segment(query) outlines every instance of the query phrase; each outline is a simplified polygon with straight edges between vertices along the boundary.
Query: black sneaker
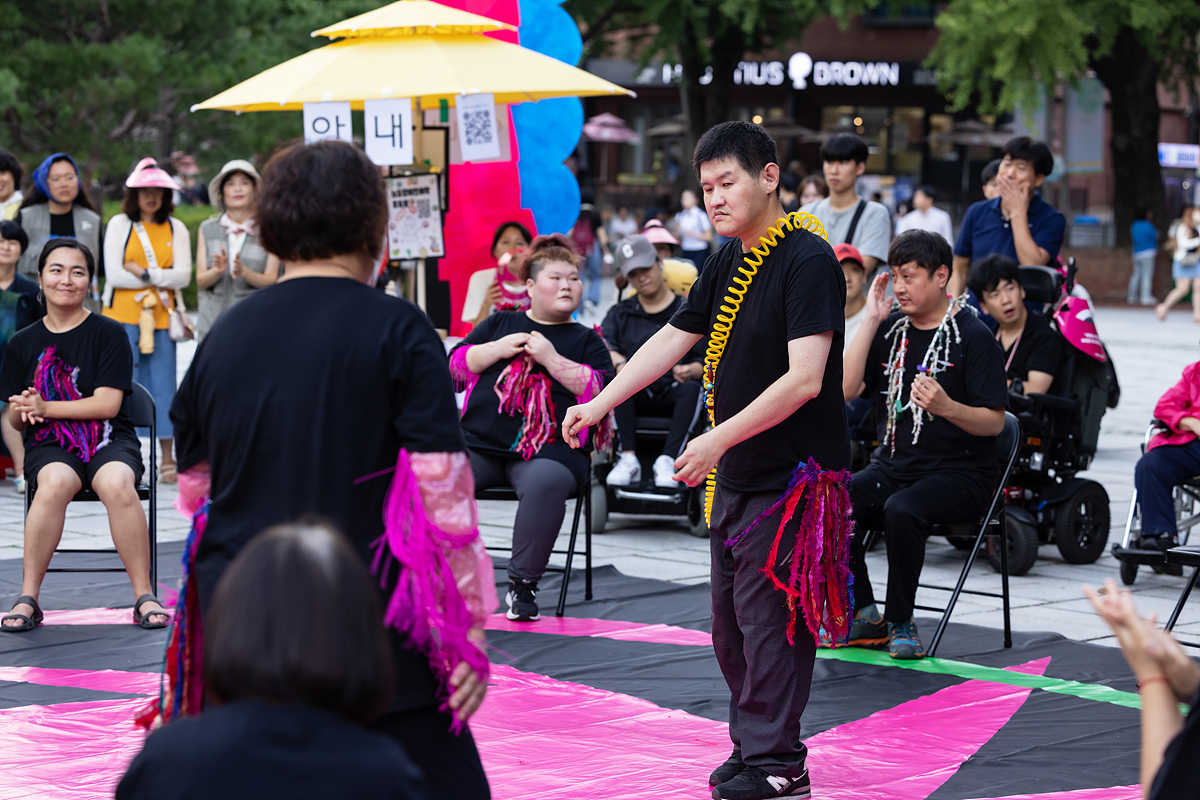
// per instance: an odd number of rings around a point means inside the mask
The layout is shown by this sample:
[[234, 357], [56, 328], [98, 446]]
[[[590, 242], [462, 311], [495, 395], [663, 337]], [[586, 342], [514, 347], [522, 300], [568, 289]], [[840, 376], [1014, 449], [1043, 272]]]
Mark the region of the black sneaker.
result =
[[770, 798], [786, 797], [809, 798], [811, 794], [810, 780], [807, 769], [799, 776], [792, 778], [773, 775], [760, 768], [748, 767], [733, 778], [716, 786], [712, 793], [713, 800], [766, 800]]
[[1166, 551], [1178, 545], [1174, 537], [1168, 534], [1164, 534], [1155, 536], [1145, 535], [1139, 537], [1136, 543], [1138, 549], [1164, 553], [1164, 562], [1160, 564], [1152, 564], [1151, 568], [1155, 573], [1177, 576], [1181, 576], [1183, 572], [1182, 565], [1174, 563], [1165, 563], [1165, 557]]
[[863, 609], [856, 613], [849, 631], [849, 635], [846, 643], [851, 646], [868, 647], [882, 647], [888, 643], [889, 637], [887, 626], [882, 617], [875, 609], [873, 618], [869, 609]]
[[925, 654], [925, 649], [919, 638], [915, 621], [911, 619], [904, 623], [887, 623], [889, 637], [888, 648], [890, 656], [895, 659], [908, 660], [924, 658]]
[[528, 582], [515, 580], [510, 582], [505, 601], [508, 608], [506, 615], [507, 619], [515, 621], [535, 621], [540, 619], [539, 609], [536, 602], [537, 582], [533, 581]]
[[735, 747], [728, 759], [713, 771], [709, 778], [709, 785], [714, 787], [730, 780], [747, 768], [742, 759], [741, 752], [739, 747]]

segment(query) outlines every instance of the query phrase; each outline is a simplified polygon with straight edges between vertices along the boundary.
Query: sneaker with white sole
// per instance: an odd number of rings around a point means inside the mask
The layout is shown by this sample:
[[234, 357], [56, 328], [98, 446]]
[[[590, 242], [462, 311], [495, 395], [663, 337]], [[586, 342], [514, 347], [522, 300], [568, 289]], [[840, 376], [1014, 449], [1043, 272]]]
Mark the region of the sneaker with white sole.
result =
[[14, 489], [16, 494], [23, 495], [26, 493], [27, 485], [26, 480], [23, 475], [19, 475], [14, 478]]
[[674, 464], [674, 459], [668, 455], [664, 454], [657, 457], [653, 464], [654, 483], [657, 488], [672, 489], [678, 488], [678, 483], [674, 478], [676, 471]]
[[641, 480], [641, 465], [634, 453], [623, 452], [607, 476], [606, 483], [610, 486], [629, 486]]
[[716, 786], [711, 793], [714, 800], [766, 800], [770, 798], [785, 797], [807, 798], [811, 797], [811, 786], [807, 769], [799, 776], [792, 778], [773, 775], [760, 768], [749, 767], [731, 779]]
[[511, 580], [505, 600], [507, 607], [506, 618], [513, 621], [536, 621], [540, 619], [539, 609], [536, 600], [536, 594], [538, 589], [536, 581]]

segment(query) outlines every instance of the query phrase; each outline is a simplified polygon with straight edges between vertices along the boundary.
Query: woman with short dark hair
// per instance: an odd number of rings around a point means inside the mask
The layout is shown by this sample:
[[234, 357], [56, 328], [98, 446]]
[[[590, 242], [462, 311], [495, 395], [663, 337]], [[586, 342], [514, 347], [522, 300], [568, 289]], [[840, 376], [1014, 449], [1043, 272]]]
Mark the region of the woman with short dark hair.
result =
[[[473, 482], [462, 439], [442, 343], [419, 308], [370, 288], [386, 226], [386, 196], [378, 168], [358, 149], [341, 141], [291, 145], [272, 157], [262, 172], [257, 217], [262, 246], [288, 265], [280, 282], [254, 293], [227, 311], [202, 341], [172, 404], [183, 488], [210, 474], [203, 532], [199, 533], [180, 610], [190, 622], [179, 634], [182, 642], [199, 641], [193, 625], [213, 602], [214, 587], [232, 559], [265, 527], [311, 514], [327, 518], [341, 530], [389, 596], [385, 606], [396, 673], [394, 701], [374, 725], [401, 743], [428, 778], [431, 796], [483, 800], [490, 792], [467, 722], [484, 697], [488, 664], [483, 649], [483, 626], [495, 603], [491, 568], [478, 536]], [[173, 689], [166, 717], [197, 711], [205, 690], [191, 679], [201, 670], [185, 653], [183, 665], [168, 664]]]
[[161, 450], [159, 480], [167, 484], [176, 482], [176, 465], [172, 445], [173, 433], [169, 412], [176, 385], [176, 343], [170, 335], [170, 313], [182, 304], [179, 291], [191, 281], [190, 235], [184, 223], [172, 216], [175, 181], [150, 157], [140, 161], [126, 180], [121, 212], [109, 221], [105, 235], [106, 283], [103, 300], [103, 314], [123, 325], [134, 357], [134, 379], [148, 388], [155, 401], [157, 435]]
[[0, 619], [0, 631], [13, 632], [32, 630], [44, 619], [38, 600], [42, 579], [62, 535], [66, 506], [81, 488], [92, 489], [107, 508], [112, 538], [135, 592], [133, 622], [144, 628], [163, 628], [168, 618], [151, 587], [147, 520], [136, 490], [143, 468], [139, 441], [122, 405], [132, 390], [132, 361], [125, 335], [117, 324], [83, 307], [96, 266], [89, 248], [73, 239], [51, 239], [43, 249], [38, 264], [42, 291], [46, 302], [46, 317], [16, 333], [5, 347], [0, 383], [0, 396], [8, 397], [7, 422], [23, 432], [28, 480], [36, 486], [25, 521], [22, 589], [9, 614]]
[[[321, 800], [333, 797], [379, 800], [414, 800], [425, 797], [420, 773], [394, 740], [364, 728], [386, 710], [392, 695], [392, 661], [376, 591], [364, 565], [340, 533], [320, 523], [279, 525], [254, 538], [232, 563], [219, 582], [206, 618], [203, 664], [210, 706], [203, 714], [162, 727], [151, 734], [117, 786], [116, 800], [218, 797], [227, 800], [259, 800], [270, 797]], [[247, 768], [229, 769], [235, 762]]]
[[592, 329], [571, 319], [579, 306], [583, 291], [579, 273], [580, 259], [564, 235], [538, 236], [522, 258], [531, 305], [527, 311], [498, 311], [473, 330], [450, 354], [451, 370], [460, 388], [466, 390], [462, 422], [477, 486], [514, 486], [520, 499], [513, 529], [513, 555], [508, 564], [507, 617], [513, 621], [534, 621], [541, 617], [535, 597], [563, 518], [567, 499], [587, 476], [590, 458], [586, 451], [569, 448], [558, 435], [567, 407], [593, 399], [613, 373], [613, 363], [601, 336]]
[[[22, 202], [15, 218], [29, 237], [29, 244], [18, 266], [18, 271], [32, 280], [37, 280], [38, 256], [51, 237], [72, 237], [78, 239], [94, 254], [101, 253], [102, 219], [87, 195], [77, 166], [70, 155], [60, 152], [49, 156], [32, 172], [33, 186]], [[99, 310], [93, 298], [90, 309]], [[90, 291], [96, 292], [95, 280]]]

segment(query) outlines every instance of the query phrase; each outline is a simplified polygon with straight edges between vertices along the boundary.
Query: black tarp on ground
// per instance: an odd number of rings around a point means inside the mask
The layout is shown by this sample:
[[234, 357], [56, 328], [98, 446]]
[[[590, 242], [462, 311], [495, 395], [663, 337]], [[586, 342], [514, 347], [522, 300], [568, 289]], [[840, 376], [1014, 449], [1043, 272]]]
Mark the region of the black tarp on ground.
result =
[[[1135, 708], [1035, 689], [1008, 722], [929, 797], [935, 800], [1060, 792], [1137, 783], [1138, 713]], [[709, 647], [539, 633], [536, 622], [525, 631], [494, 631], [489, 634], [494, 660], [525, 670], [647, 699], [661, 706], [724, 722], [727, 717], [728, 694]], [[161, 663], [165, 634], [124, 625], [49, 625], [27, 634], [0, 634], [0, 666], [155, 672]], [[931, 674], [897, 667], [818, 659], [810, 703], [804, 719], [806, 737], [963, 682], [961, 675]], [[1014, 649], [1003, 650], [997, 630], [954, 624], [938, 653], [942, 659], [1003, 668], [1050, 657], [1045, 676], [1132, 690], [1135, 686], [1118, 650], [1068, 641], [1054, 634], [1016, 634]], [[595, 600], [584, 603], [582, 573], [573, 578], [567, 615], [708, 630], [708, 586], [685, 586], [625, 576], [608, 566], [595, 570]], [[133, 599], [124, 575], [56, 574], [48, 577], [42, 598], [47, 609], [129, 606]], [[105, 699], [130, 695], [8, 681], [0, 683], [0, 708]], [[171, 586], [178, 577], [181, 542], [160, 549], [160, 585]], [[0, 585], [15, 596], [20, 562], [0, 561]], [[549, 576], [542, 587], [546, 606], [556, 594], [557, 579]], [[881, 747], [892, 747], [906, 735], [901, 729]], [[926, 620], [923, 629], [931, 632], [934, 621]]]

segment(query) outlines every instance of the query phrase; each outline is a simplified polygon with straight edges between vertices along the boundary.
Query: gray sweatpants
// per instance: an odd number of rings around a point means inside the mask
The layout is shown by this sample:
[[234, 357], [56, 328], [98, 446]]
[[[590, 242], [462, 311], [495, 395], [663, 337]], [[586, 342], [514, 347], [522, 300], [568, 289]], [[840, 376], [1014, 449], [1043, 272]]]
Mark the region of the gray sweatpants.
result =
[[[710, 528], [712, 564], [711, 575], [713, 617], [712, 630], [715, 654], [731, 693], [729, 716], [730, 736], [746, 764], [779, 776], [796, 777], [804, 773], [807, 748], [800, 740], [801, 718], [809, 697], [816, 647], [801, 616], [798, 621], [794, 646], [787, 643], [786, 632], [789, 615], [784, 595], [761, 573], [782, 514], [781, 508], [730, 549], [724, 541], [746, 527], [755, 517], [778, 499], [779, 493], [737, 493], [717, 487]], [[777, 561], [787, 564], [792, 549], [789, 532]], [[788, 529], [793, 532], [803, 510], [799, 506]], [[781, 578], [786, 576], [786, 567], [776, 569]]]
[[566, 502], [577, 486], [576, 479], [565, 465], [549, 458], [534, 457], [528, 461], [490, 456], [474, 451], [468, 451], [477, 489], [506, 485], [514, 488], [519, 500], [513, 528], [513, 547], [508, 569], [510, 580], [537, 581], [544, 573], [565, 514]]

